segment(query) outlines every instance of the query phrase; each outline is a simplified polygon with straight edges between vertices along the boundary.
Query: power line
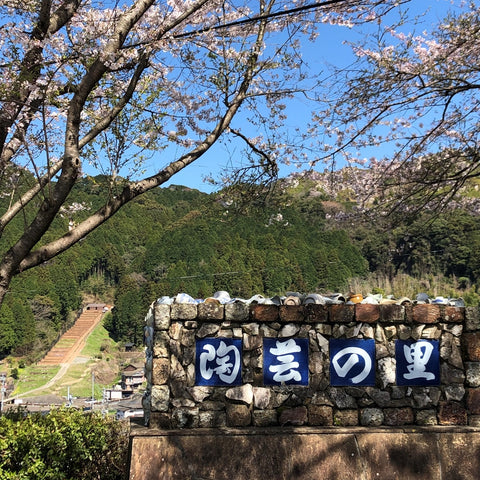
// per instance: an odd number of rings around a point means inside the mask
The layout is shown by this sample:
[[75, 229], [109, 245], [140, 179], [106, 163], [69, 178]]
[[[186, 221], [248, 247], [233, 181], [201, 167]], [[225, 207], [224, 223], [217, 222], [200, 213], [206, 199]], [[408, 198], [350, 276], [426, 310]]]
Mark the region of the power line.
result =
[[174, 279], [184, 279], [199, 278], [213, 276], [235, 275], [241, 274], [245, 274], [247, 272], [243, 272], [234, 271], [230, 272], [210, 273], [192, 275], [176, 277], [171, 278]]
[[258, 20], [270, 19], [292, 15], [330, 6], [349, 2], [349, 0], [326, 0], [324, 1], [315, 3], [280, 11], [264, 14], [255, 15], [255, 16], [227, 23], [220, 25], [216, 25], [180, 34], [173, 35], [173, 38], [185, 38], [210, 31], [214, 31], [243, 25], [260, 21]]

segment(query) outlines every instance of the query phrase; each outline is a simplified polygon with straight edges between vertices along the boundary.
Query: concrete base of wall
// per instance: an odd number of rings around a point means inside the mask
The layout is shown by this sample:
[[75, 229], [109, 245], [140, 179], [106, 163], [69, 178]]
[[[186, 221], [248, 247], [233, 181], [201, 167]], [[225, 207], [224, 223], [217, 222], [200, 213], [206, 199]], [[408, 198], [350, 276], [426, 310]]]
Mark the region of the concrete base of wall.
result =
[[428, 480], [474, 480], [480, 478], [480, 429], [467, 427], [365, 428], [361, 427], [341, 428], [336, 427], [326, 428], [299, 427], [258, 429], [207, 429], [162, 431], [132, 425], [130, 480], [237, 480], [269, 479], [274, 480], [395, 480], [423, 479]]

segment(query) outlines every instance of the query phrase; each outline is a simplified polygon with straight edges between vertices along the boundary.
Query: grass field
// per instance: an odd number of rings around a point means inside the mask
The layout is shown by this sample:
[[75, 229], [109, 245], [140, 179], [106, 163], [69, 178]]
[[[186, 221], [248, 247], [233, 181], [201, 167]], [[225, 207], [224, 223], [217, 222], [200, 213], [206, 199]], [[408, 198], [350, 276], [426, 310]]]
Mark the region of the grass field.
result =
[[48, 382], [52, 378], [53, 378], [60, 369], [60, 366], [41, 366], [31, 365], [19, 370], [19, 378], [15, 383], [15, 389], [12, 395], [17, 395], [40, 387]]
[[[115, 354], [118, 350], [116, 343], [111, 339], [102, 324], [99, 324], [89, 336], [77, 360], [70, 365], [66, 373], [54, 384], [48, 388], [37, 390], [34, 395], [54, 394], [66, 397], [69, 387], [71, 396], [82, 397], [92, 397], [92, 369], [110, 364], [109, 368], [114, 370], [116, 362]], [[55, 376], [60, 369], [60, 366], [43, 366], [31, 365], [19, 370], [19, 378], [15, 385], [14, 395], [20, 395], [40, 387], [45, 384]], [[95, 379], [94, 385], [95, 389], [95, 398], [101, 398], [103, 388], [111, 385], [112, 381], [102, 385], [100, 376]], [[56, 344], [63, 347], [69, 347], [68, 338]]]

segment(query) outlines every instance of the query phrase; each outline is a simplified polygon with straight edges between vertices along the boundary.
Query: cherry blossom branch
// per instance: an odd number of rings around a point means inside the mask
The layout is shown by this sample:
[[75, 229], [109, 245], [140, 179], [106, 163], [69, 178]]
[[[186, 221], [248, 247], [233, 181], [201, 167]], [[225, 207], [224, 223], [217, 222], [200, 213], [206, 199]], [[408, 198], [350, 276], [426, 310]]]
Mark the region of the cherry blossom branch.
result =
[[168, 181], [171, 177], [206, 153], [228, 127], [244, 101], [246, 97], [253, 78], [255, 69], [261, 49], [266, 28], [266, 23], [264, 19], [259, 27], [256, 41], [253, 47], [247, 63], [248, 67], [242, 82], [235, 97], [231, 102], [228, 108], [211, 133], [204, 138], [203, 142], [191, 151], [178, 159], [156, 174], [146, 179], [127, 185], [119, 195], [110, 199], [105, 206], [100, 209], [86, 220], [78, 225], [62, 237], [26, 255], [19, 267], [20, 272], [36, 266], [54, 257], [67, 249], [107, 220], [123, 206], [134, 198]]
[[[2, 171], [15, 154], [22, 143], [30, 124], [42, 102], [41, 98], [33, 98], [29, 103], [28, 98], [36, 88], [36, 83], [41, 73], [40, 67], [43, 54], [43, 48], [42, 43], [45, 38], [59, 31], [73, 16], [79, 7], [81, 0], [67, 0], [51, 15], [51, 2], [47, 0], [42, 0], [37, 24], [32, 31], [30, 38], [32, 45], [26, 52], [19, 69], [18, 77], [11, 91], [12, 96], [0, 110], [0, 171]], [[13, 126], [23, 108], [25, 111], [10, 141], [6, 144], [8, 132]]]

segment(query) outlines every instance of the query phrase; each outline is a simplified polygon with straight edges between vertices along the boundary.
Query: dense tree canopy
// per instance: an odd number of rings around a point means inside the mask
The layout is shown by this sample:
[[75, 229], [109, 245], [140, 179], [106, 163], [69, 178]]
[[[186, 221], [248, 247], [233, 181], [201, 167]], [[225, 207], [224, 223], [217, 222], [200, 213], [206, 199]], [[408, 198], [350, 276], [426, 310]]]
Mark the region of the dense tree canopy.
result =
[[[440, 288], [434, 278], [442, 277], [472, 304], [478, 300], [477, 292], [480, 281], [478, 250], [480, 243], [480, 220], [466, 211], [456, 210], [432, 219], [420, 218], [414, 223], [388, 228], [381, 224], [365, 226], [353, 213], [352, 200], [332, 197], [322, 192], [322, 184], [309, 181], [280, 186], [263, 206], [238, 212], [219, 194], [209, 195], [182, 187], [159, 188], [132, 202], [83, 241], [41, 267], [24, 272], [14, 278], [0, 312], [0, 357], [12, 353], [27, 356], [28, 360], [37, 360], [55, 341], [60, 330], [67, 328], [79, 306], [79, 295], [116, 305], [104, 324], [116, 340], [141, 343], [144, 315], [152, 301], [164, 295], [173, 296], [182, 291], [198, 298], [205, 298], [220, 290], [227, 290], [232, 296], [246, 298], [259, 293], [272, 296], [290, 291], [309, 292], [348, 292], [353, 281], [378, 275], [373, 287], [385, 288], [387, 293], [399, 295], [400, 290], [384, 285], [399, 275], [407, 275], [426, 283], [414, 286], [404, 293], [417, 294], [419, 289], [448, 294], [450, 286]], [[73, 199], [89, 205], [96, 201], [96, 179], [90, 179], [74, 190]]]

